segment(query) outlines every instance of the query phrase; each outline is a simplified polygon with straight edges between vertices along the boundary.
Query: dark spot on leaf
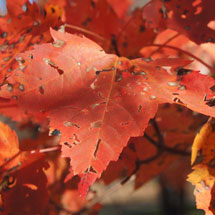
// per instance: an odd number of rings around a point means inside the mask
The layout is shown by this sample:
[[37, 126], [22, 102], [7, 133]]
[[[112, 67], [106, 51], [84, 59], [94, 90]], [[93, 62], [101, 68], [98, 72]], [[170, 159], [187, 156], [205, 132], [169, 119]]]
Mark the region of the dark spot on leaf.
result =
[[141, 33], [145, 31], [146, 29], [144, 25], [140, 25], [139, 30]]
[[56, 64], [49, 59], [47, 58], [43, 58], [43, 61], [48, 65], [52, 67], [57, 70], [57, 71], [59, 74], [60, 75], [64, 74], [64, 71], [58, 67], [57, 68]]
[[7, 36], [7, 32], [3, 32], [1, 35], [1, 38], [6, 38]]
[[128, 125], [130, 123], [128, 122], [124, 122], [120, 123], [121, 126]]
[[91, 165], [89, 171], [89, 172], [93, 173], [97, 173], [97, 172]]
[[137, 113], [141, 112], [143, 107], [141, 106], [143, 105], [139, 105], [137, 112], [139, 112]]
[[87, 173], [95, 173], [96, 175], [97, 171], [91, 166], [89, 167], [85, 170], [84, 171], [85, 175]]
[[97, 76], [102, 72], [100, 71], [96, 71], [95, 74], [96, 72], [96, 76]]
[[183, 104], [183, 103], [179, 98], [175, 97], [174, 99], [173, 97], [173, 102], [181, 104]]
[[17, 57], [16, 60], [19, 64], [20, 65], [24, 64], [25, 62], [25, 60], [23, 58], [19, 57]]
[[202, 163], [203, 159], [203, 156], [201, 148], [198, 152], [196, 159], [192, 166], [194, 166], [198, 164]]
[[205, 104], [209, 106], [210, 107], [211, 107], [215, 106], [215, 98], [212, 98], [208, 100], [204, 100], [207, 102]]
[[60, 75], [64, 74], [64, 71], [58, 68], [57, 69], [57, 70], [59, 74]]
[[210, 118], [209, 122], [211, 127], [212, 127], [212, 130], [214, 133], [215, 129], [215, 122], [213, 118]]
[[112, 45], [117, 56], [120, 56], [120, 53], [118, 47], [118, 43], [116, 37], [116, 35], [112, 34], [111, 37], [111, 45]]
[[84, 26], [87, 26], [89, 22], [93, 21], [92, 20], [89, 16], [87, 19], [86, 17], [86, 20], [82, 22], [83, 27]]
[[183, 28], [188, 31], [192, 28], [188, 25]]
[[96, 6], [96, 4], [94, 0], [91, 0], [91, 5], [94, 9]]
[[183, 108], [181, 106], [177, 106], [177, 111], [179, 112], [183, 112]]
[[43, 96], [44, 94], [45, 90], [44, 92], [44, 87], [42, 86], [39, 87], [39, 91]]
[[128, 44], [127, 42], [123, 42], [122, 46], [125, 48], [129, 45]]
[[105, 98], [101, 92], [96, 93], [98, 94], [98, 95], [101, 99], [105, 99]]
[[210, 88], [214, 93], [215, 91], [215, 85], [214, 85]]
[[183, 12], [184, 16], [185, 15], [190, 11], [186, 9], [185, 9]]
[[[215, 200], [211, 200], [210, 206], [211, 205], [214, 210], [215, 208]], [[212, 194], [213, 192], [214, 191], [211, 192]], [[214, 186], [213, 189], [214, 190]]]
[[210, 160], [208, 164], [209, 167], [211, 168], [215, 168], [215, 159], [214, 158]]
[[48, 16], [47, 15], [47, 13], [45, 9], [44, 11], [44, 17]]
[[136, 152], [135, 144], [133, 143], [131, 143], [128, 145], [129, 149], [130, 149], [134, 152]]
[[52, 6], [51, 8], [51, 12], [54, 13], [55, 13], [55, 10]]
[[26, 32], [26, 33], [30, 33], [31, 32], [33, 28], [28, 28]]
[[187, 74], [191, 72], [192, 70], [181, 68], [179, 68], [175, 70], [178, 76], [182, 76]]
[[122, 74], [116, 74], [115, 78], [115, 82], [120, 82], [122, 79]]
[[70, 148], [72, 148], [72, 145], [67, 142], [64, 142], [64, 145]]
[[33, 58], [33, 54], [30, 54], [29, 57], [32, 61]]

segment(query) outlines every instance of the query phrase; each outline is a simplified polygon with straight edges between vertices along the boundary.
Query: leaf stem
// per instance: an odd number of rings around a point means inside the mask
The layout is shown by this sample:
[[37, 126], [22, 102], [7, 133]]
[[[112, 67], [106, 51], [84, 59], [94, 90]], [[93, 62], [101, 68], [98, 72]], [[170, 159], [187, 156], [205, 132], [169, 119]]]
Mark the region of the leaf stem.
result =
[[0, 170], [4, 168], [5, 166], [16, 158], [23, 152], [21, 151], [18, 152], [10, 158], [0, 166]]
[[202, 60], [196, 56], [185, 50], [183, 50], [177, 47], [169, 45], [159, 44], [152, 44], [148, 45], [144, 45], [144, 47], [155, 46], [155, 47], [166, 48], [172, 49], [180, 52], [186, 55], [191, 57], [192, 58], [196, 60], [202, 64], [206, 67], [213, 73], [215, 74], [215, 69], [211, 66], [206, 63]]
[[[180, 33], [176, 33], [175, 35], [170, 38], [165, 42], [161, 45], [164, 46], [168, 44], [170, 42], [176, 38], [180, 35]], [[151, 56], [154, 55], [154, 54], [162, 49], [162, 47], [158, 47], [156, 50], [151, 53]]]
[[65, 28], [66, 27], [79, 31], [90, 35], [95, 37], [100, 40], [106, 41], [107, 43], [108, 40], [101, 36], [93, 32], [77, 26], [69, 24], [65, 24]]
[[31, 150], [30, 153], [31, 154], [33, 154], [37, 152], [42, 153], [50, 152], [54, 151], [58, 151], [60, 148], [60, 146], [56, 146], [54, 147], [47, 148], [41, 149], [38, 150], [40, 151], [35, 150]]

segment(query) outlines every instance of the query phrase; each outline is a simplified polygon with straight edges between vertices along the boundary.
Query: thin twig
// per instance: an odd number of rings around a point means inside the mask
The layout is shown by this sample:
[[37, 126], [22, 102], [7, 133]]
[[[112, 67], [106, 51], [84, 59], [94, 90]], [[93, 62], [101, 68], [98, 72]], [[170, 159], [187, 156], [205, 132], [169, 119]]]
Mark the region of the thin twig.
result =
[[[56, 146], [54, 147], [47, 148], [36, 150], [32, 150], [28, 153], [33, 154], [37, 152], [41, 153], [45, 153], [59, 150], [60, 148], [60, 146]], [[7, 165], [21, 154], [27, 152], [25, 151], [21, 151], [21, 150], [18, 152], [6, 161], [0, 166], [0, 170], [1, 170]]]
[[33, 154], [37, 152], [42, 153], [51, 152], [52, 151], [56, 151], [60, 149], [60, 146], [57, 146], [53, 147], [47, 148], [36, 150], [32, 150], [31, 149], [30, 154]]
[[[162, 46], [165, 46], [166, 45], [176, 38], [180, 35], [180, 33], [176, 33], [176, 34], [167, 40], [167, 41], [162, 44]], [[162, 47], [159, 47], [150, 54], [151, 56], [154, 55], [154, 54], [162, 49]]]
[[145, 138], [152, 144], [157, 147], [158, 147], [158, 143], [151, 137], [145, 132], [144, 134], [144, 138]]
[[152, 44], [148, 45], [144, 45], [144, 47], [154, 46], [156, 47], [167, 48], [175, 50], [180, 52], [186, 55], [191, 57], [192, 58], [196, 60], [202, 64], [206, 67], [214, 74], [215, 74], [215, 69], [209, 65], [199, 58], [187, 51], [180, 49], [180, 48], [169, 45], [157, 44]]
[[8, 164], [16, 158], [23, 152], [21, 151], [18, 152], [10, 158], [0, 166], [0, 171], [2, 169]]
[[162, 134], [157, 123], [155, 118], [154, 118], [150, 120], [150, 122], [152, 125], [155, 131], [158, 138], [158, 145], [163, 146], [165, 145], [165, 142]]
[[90, 35], [95, 37], [100, 40], [108, 42], [108, 40], [101, 36], [93, 32], [77, 26], [69, 24], [65, 24], [65, 28], [66, 27], [79, 31]]
[[138, 160], [137, 158], [135, 168], [130, 175], [125, 178], [121, 181], [121, 185], [122, 185], [129, 181], [132, 176], [137, 173], [137, 172], [143, 164], [147, 164], [155, 160], [159, 157], [161, 156], [162, 152], [163, 151], [158, 151], [155, 155], [151, 157], [144, 160]]

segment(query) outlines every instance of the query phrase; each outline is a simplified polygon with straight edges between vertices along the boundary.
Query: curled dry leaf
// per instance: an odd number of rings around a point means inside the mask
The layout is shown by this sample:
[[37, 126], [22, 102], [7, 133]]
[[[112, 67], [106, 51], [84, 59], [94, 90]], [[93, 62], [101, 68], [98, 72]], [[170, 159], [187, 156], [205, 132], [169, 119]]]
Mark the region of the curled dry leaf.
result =
[[215, 187], [215, 173], [214, 169], [215, 165], [215, 150], [214, 146], [215, 136], [214, 125], [215, 127], [215, 122], [213, 118], [210, 118], [206, 124], [204, 124], [200, 131], [196, 136], [193, 143], [192, 152], [192, 156], [191, 161], [193, 165], [193, 171], [188, 177], [188, 181], [192, 183], [195, 187], [194, 194], [196, 198], [196, 202], [197, 208], [205, 210], [206, 215], [215, 214], [214, 205], [215, 201], [214, 197]]
[[[19, 143], [18, 138], [15, 131], [13, 130], [7, 125], [2, 122], [0, 122], [0, 166], [2, 166], [1, 170], [0, 171], [2, 174], [2, 170], [9, 169], [15, 166], [20, 162], [19, 149]], [[8, 162], [9, 161], [11, 162]]]

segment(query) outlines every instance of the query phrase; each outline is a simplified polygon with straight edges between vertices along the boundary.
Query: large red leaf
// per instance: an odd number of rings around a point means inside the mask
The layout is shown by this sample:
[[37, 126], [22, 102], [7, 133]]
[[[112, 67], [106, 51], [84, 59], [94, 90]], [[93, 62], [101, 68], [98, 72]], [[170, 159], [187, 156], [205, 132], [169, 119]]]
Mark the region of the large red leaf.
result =
[[[85, 188], [98, 178], [111, 160], [117, 160], [119, 155], [131, 136], [141, 136], [150, 119], [154, 116], [157, 110], [158, 104], [166, 102], [182, 104], [196, 111], [209, 115], [215, 115], [215, 111], [210, 99], [214, 95], [210, 89], [214, 83], [213, 79], [196, 72], [183, 76], [179, 68], [190, 62], [182, 59], [163, 59], [147, 62], [143, 59], [137, 59], [132, 61], [112, 55], [107, 54], [95, 43], [85, 38], [65, 33], [57, 32], [52, 30], [52, 34], [55, 41], [53, 44], [45, 44], [38, 46], [33, 50], [20, 55], [18, 60], [22, 62], [25, 67], [24, 71], [16, 71], [8, 80], [8, 85], [1, 88], [0, 96], [15, 101], [19, 107], [38, 117], [45, 117], [49, 119], [51, 130], [57, 129], [61, 131], [62, 155], [71, 159], [71, 163], [74, 173], [82, 176], [82, 184]], [[206, 93], [208, 96], [207, 101], [203, 101]], [[166, 72], [166, 66], [172, 69]], [[192, 78], [192, 82], [188, 81]]]

